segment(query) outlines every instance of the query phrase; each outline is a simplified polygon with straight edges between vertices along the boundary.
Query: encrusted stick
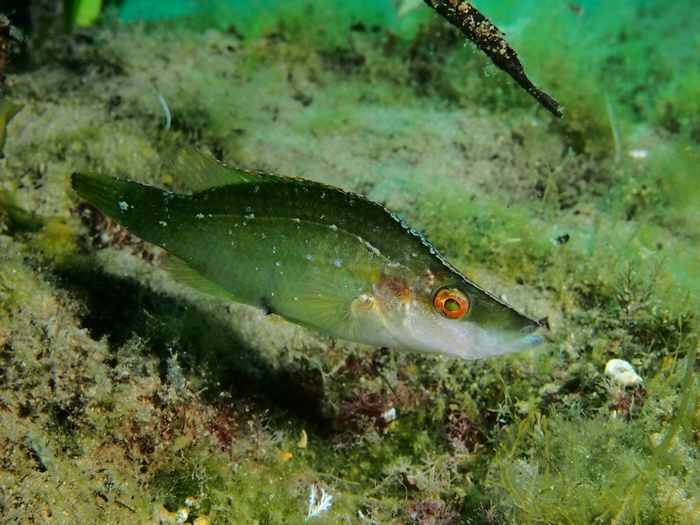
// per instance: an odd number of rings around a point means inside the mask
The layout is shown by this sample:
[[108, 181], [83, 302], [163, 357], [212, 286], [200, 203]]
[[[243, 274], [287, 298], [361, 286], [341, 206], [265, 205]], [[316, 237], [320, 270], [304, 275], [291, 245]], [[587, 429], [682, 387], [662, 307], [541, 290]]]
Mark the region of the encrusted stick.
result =
[[535, 86], [527, 76], [516, 52], [511, 48], [503, 37], [500, 30], [475, 8], [464, 0], [424, 0], [426, 4], [457, 28], [482, 51], [488, 55], [496, 66], [507, 73], [536, 100], [556, 117], [562, 117], [561, 108], [558, 102]]

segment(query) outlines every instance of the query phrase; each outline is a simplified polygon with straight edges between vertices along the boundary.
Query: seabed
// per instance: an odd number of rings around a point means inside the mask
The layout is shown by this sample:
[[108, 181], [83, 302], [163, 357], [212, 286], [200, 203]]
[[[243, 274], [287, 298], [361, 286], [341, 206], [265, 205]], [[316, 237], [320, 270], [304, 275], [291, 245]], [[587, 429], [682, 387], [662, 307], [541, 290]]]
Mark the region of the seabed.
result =
[[[700, 405], [698, 401], [698, 301], [700, 297], [700, 36], [700, 14], [692, 1], [637, 1], [621, 3], [499, 0], [473, 3], [504, 32], [534, 81], [562, 104], [565, 116], [557, 120], [426, 6], [380, 2], [286, 2], [273, 9], [239, 4], [173, 18], [141, 20], [131, 4], [105, 6], [95, 23], [69, 29], [49, 16], [12, 47], [1, 92], [3, 103], [24, 105], [14, 116], [2, 106], [5, 158], [0, 161], [0, 523], [224, 524], [590, 524], [594, 523], [685, 524], [700, 522]], [[357, 192], [382, 203], [426, 235], [452, 263], [483, 286], [535, 318], [549, 317], [544, 344], [535, 350], [473, 362], [388, 350], [332, 339], [244, 306], [200, 294], [174, 281], [160, 265], [164, 252], [134, 237], [79, 200], [69, 187], [73, 171], [95, 171], [182, 191], [162, 161], [187, 144], [235, 166], [316, 180]], [[612, 358], [628, 363], [617, 376], [605, 368]]]

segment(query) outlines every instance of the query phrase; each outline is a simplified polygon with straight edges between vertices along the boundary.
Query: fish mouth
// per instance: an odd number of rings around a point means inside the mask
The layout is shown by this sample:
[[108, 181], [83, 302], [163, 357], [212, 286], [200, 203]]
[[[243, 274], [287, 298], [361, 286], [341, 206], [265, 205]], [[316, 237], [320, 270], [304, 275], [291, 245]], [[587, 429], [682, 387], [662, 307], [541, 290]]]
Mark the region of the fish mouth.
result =
[[520, 336], [527, 336], [533, 333], [543, 327], [549, 326], [544, 324], [540, 321], [524, 316], [527, 320], [527, 324], [526, 324], [516, 333]]
[[534, 335], [534, 332], [541, 328], [545, 328], [549, 331], [549, 323], [547, 317], [539, 320], [527, 317], [521, 314], [522, 316], [529, 320], [529, 323], [523, 326], [518, 333], [519, 337], [518, 339], [509, 343], [505, 343], [512, 345], [515, 351], [529, 350], [538, 346], [543, 343], [544, 338], [538, 335]]
[[519, 333], [521, 338], [518, 342], [518, 344], [522, 343], [527, 348], [532, 348], [539, 345], [544, 341], [543, 337], [532, 334], [541, 328], [544, 328], [549, 331], [550, 327], [548, 317], [545, 317], [539, 320], [522, 315], [531, 322], [522, 327]]
[[527, 335], [516, 343], [518, 351], [531, 349], [536, 347], [543, 343], [544, 339], [542, 337], [535, 335]]

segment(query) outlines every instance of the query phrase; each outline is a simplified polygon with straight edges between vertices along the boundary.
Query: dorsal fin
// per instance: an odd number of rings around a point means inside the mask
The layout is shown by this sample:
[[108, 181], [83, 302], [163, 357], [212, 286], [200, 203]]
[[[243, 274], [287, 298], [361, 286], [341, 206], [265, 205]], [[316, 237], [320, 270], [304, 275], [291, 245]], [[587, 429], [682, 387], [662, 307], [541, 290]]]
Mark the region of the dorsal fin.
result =
[[165, 161], [175, 178], [185, 184], [190, 191], [195, 193], [219, 186], [255, 182], [262, 182], [268, 179], [265, 175], [257, 172], [230, 167], [220, 163], [215, 159], [201, 153], [194, 148], [188, 146]]

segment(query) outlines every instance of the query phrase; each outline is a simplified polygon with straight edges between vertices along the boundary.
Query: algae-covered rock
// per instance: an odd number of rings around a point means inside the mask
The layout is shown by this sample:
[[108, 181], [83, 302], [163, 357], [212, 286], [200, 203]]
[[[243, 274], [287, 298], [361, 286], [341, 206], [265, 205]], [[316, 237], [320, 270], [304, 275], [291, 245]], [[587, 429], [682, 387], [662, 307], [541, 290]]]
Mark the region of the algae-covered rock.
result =
[[[461, 523], [698, 523], [700, 485], [696, 367], [699, 240], [696, 182], [698, 148], [688, 99], [696, 77], [673, 69], [676, 57], [690, 72], [699, 59], [678, 26], [697, 27], [698, 12], [683, 2], [644, 5], [536, 0], [478, 5], [506, 33], [536, 81], [551, 88], [566, 110], [556, 123], [502, 76], [483, 76], [487, 61], [464, 44], [450, 26], [418, 9], [399, 19], [389, 0], [378, 19], [332, 16], [333, 10], [290, 1], [278, 18], [259, 19], [240, 34], [240, 20], [219, 9], [214, 31], [207, 17], [130, 24], [106, 17], [103, 24], [31, 45], [31, 59], [6, 70], [5, 92], [26, 107], [11, 123], [0, 178], [0, 521], [11, 523]], [[550, 324], [541, 349], [472, 363], [334, 340], [252, 309], [202, 295], [171, 279], [163, 267], [163, 253], [105, 218], [69, 190], [74, 171], [92, 171], [184, 191], [162, 159], [184, 143], [233, 165], [325, 182], [375, 198], [421, 231], [457, 266], [501, 298]], [[623, 360], [643, 381], [614, 382], [604, 372], [610, 360]], [[158, 89], [173, 119], [167, 131]], [[531, 31], [532, 16], [544, 30]]]

